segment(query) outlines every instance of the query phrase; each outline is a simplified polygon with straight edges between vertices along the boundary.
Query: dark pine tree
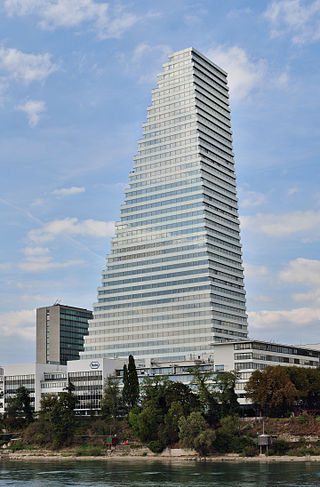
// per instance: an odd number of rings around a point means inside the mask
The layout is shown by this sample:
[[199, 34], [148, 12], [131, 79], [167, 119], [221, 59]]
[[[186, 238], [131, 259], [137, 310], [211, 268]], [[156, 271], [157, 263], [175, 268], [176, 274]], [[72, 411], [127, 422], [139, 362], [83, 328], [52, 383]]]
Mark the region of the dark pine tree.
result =
[[139, 399], [139, 384], [138, 377], [136, 369], [134, 357], [131, 355], [129, 355], [128, 370], [128, 405], [130, 409], [134, 408], [137, 404]]

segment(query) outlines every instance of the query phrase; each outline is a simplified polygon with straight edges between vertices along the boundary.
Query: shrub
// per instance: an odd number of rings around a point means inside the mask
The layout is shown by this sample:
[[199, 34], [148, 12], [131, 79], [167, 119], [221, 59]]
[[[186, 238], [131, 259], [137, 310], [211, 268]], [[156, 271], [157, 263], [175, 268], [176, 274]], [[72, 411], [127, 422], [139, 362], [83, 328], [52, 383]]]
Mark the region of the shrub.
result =
[[308, 424], [308, 419], [307, 415], [303, 414], [298, 416], [298, 421], [299, 423], [305, 425], [303, 424]]
[[100, 447], [92, 446], [84, 446], [76, 448], [75, 452], [75, 456], [102, 456], [104, 453], [104, 449]]
[[194, 443], [194, 447], [197, 452], [202, 456], [206, 456], [212, 453], [214, 449], [213, 446], [214, 442], [216, 438], [216, 434], [214, 430], [210, 429], [206, 429], [206, 430], [202, 432], [195, 438]]
[[181, 440], [183, 447], [190, 448], [194, 448], [194, 442], [196, 437], [202, 432], [206, 430], [207, 424], [205, 420], [200, 412], [192, 412], [187, 418], [181, 417], [179, 421], [179, 436]]
[[40, 446], [45, 446], [51, 443], [53, 439], [53, 432], [50, 423], [47, 421], [39, 420], [32, 423], [24, 430], [23, 435], [23, 441], [27, 444], [32, 444]]
[[153, 440], [155, 441], [152, 441], [148, 444], [148, 448], [154, 453], [161, 453], [163, 451], [164, 447], [162, 443], [158, 440]]
[[231, 434], [224, 432], [222, 428], [221, 428], [216, 431], [216, 438], [214, 442], [214, 447], [218, 452], [223, 453], [228, 453], [232, 451], [231, 446], [233, 438]]
[[13, 452], [25, 449], [25, 445], [23, 444], [21, 440], [16, 440], [18, 441], [13, 441], [7, 448]]
[[241, 456], [246, 457], [253, 457], [257, 455], [257, 450], [255, 445], [252, 444], [250, 445], [245, 446], [240, 454]]
[[289, 443], [287, 441], [280, 439], [278, 439], [274, 441], [271, 448], [270, 448], [268, 453], [270, 456], [275, 455], [275, 456], [280, 455], [286, 455], [290, 447]]

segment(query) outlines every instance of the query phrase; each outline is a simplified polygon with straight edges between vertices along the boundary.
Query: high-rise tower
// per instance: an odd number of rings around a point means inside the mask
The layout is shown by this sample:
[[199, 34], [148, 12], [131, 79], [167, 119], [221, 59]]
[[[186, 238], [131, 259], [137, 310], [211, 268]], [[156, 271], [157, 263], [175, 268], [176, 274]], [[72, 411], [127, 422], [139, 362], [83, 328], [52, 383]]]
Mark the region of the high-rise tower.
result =
[[226, 73], [192, 47], [171, 55], [158, 76], [158, 88], [152, 91], [152, 104], [148, 109], [147, 122], [143, 124], [143, 137], [139, 141], [138, 154], [134, 159], [134, 168], [130, 175], [130, 181], [121, 210], [121, 220], [116, 226], [116, 235], [112, 240], [111, 254], [107, 258], [107, 268], [102, 274], [102, 285], [98, 290], [98, 301], [94, 306], [94, 318], [89, 325], [89, 336], [85, 337], [85, 351], [81, 354], [82, 358], [125, 357], [131, 354], [139, 358], [177, 359], [212, 351], [212, 343], [247, 337], [247, 324], [234, 165]]

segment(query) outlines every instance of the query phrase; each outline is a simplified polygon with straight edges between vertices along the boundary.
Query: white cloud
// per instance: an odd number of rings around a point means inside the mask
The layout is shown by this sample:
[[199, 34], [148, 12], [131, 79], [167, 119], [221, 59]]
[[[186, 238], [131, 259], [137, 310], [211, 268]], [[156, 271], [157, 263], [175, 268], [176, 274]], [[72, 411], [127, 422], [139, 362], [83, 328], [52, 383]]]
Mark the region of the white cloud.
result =
[[19, 268], [27, 272], [43, 272], [51, 269], [62, 268], [83, 264], [84, 261], [80, 260], [70, 260], [63, 262], [54, 262], [52, 257], [50, 256], [50, 252], [48, 248], [38, 247], [28, 247], [23, 250], [26, 257], [24, 261], [19, 264]]
[[34, 340], [35, 336], [35, 310], [23, 310], [19, 311], [13, 311], [7, 312], [0, 314], [0, 336], [18, 336], [24, 339], [29, 340]]
[[266, 195], [265, 194], [253, 191], [247, 191], [241, 190], [239, 199], [240, 201], [240, 206], [242, 207], [246, 207], [259, 206], [263, 204], [267, 201]]
[[286, 237], [295, 234], [301, 234], [304, 240], [305, 241], [318, 240], [320, 237], [320, 211], [308, 210], [310, 211], [297, 211], [289, 213], [277, 215], [273, 214], [259, 214], [252, 216], [241, 216], [241, 228], [260, 233], [273, 237]]
[[288, 325], [293, 325], [302, 328], [306, 325], [310, 324], [314, 322], [319, 322], [320, 318], [320, 308], [314, 309], [305, 307], [288, 310], [265, 310], [249, 312], [248, 317], [249, 325], [251, 329], [255, 329], [276, 330], [284, 328]]
[[320, 289], [320, 261], [302, 258], [298, 258], [290, 262], [289, 263], [286, 268], [279, 273], [279, 278], [283, 281], [294, 283], [301, 283], [308, 286], [318, 286]]
[[206, 54], [212, 61], [226, 71], [228, 74], [230, 90], [233, 99], [241, 99], [247, 97], [248, 94], [258, 87], [259, 87], [267, 71], [267, 66], [265, 61], [261, 59], [255, 62], [249, 59], [245, 50], [237, 46], [228, 47], [224, 46], [218, 46], [218, 47], [210, 49]]
[[28, 118], [28, 122], [29, 126], [33, 128], [34, 127], [38, 124], [40, 117], [41, 114], [45, 111], [46, 111], [46, 105], [44, 101], [36, 100], [29, 100], [23, 104], [16, 107], [16, 109], [22, 111], [26, 113]]
[[85, 192], [85, 187], [80, 187], [72, 186], [74, 187], [67, 188], [63, 188], [52, 191], [52, 193], [51, 194], [62, 197], [67, 196], [73, 195]]
[[294, 301], [301, 302], [302, 306], [300, 307], [287, 310], [264, 310], [248, 312], [250, 329], [258, 330], [271, 331], [276, 334], [287, 329], [291, 330], [292, 335], [297, 332], [297, 336], [303, 336], [304, 331], [309, 325], [313, 328], [319, 326], [320, 318], [320, 260], [313, 260], [302, 258], [298, 258], [288, 263], [288, 264], [279, 274], [280, 282], [287, 282], [296, 287], [300, 284], [310, 288], [307, 292], [299, 293], [294, 293], [292, 297]]
[[127, 71], [130, 71], [136, 75], [138, 71], [139, 73], [143, 72], [144, 74], [139, 77], [139, 83], [148, 83], [155, 82], [157, 73], [159, 72], [159, 64], [163, 63], [168, 61], [168, 54], [173, 51], [170, 46], [165, 44], [153, 45], [145, 43], [140, 43], [135, 48], [130, 60], [124, 59], [123, 63]]
[[294, 195], [295, 194], [300, 192], [299, 188], [295, 187], [291, 187], [293, 188], [289, 188], [287, 192], [287, 195], [290, 196]]
[[38, 247], [25, 247], [27, 248], [23, 249], [23, 253], [27, 256], [33, 256], [46, 255], [50, 253], [50, 251], [48, 248]]
[[287, 34], [291, 37], [293, 43], [300, 44], [317, 41], [320, 39], [320, 0], [315, 0], [307, 3], [303, 0], [278, 0], [269, 4], [264, 14], [265, 18], [269, 21], [271, 28], [271, 37], [275, 38]]
[[127, 11], [118, 4], [111, 7], [109, 3], [103, 2], [98, 2], [94, 0], [5, 0], [4, 5], [9, 16], [17, 15], [21, 16], [30, 15], [37, 15], [40, 19], [38, 26], [45, 30], [53, 30], [60, 27], [70, 28], [80, 26], [83, 24], [93, 24], [95, 30], [100, 39], [119, 38], [127, 30], [138, 22], [154, 15], [154, 14], [147, 12], [141, 17]]
[[13, 48], [6, 48], [0, 45], [0, 71], [2, 71], [6, 77], [19, 81], [23, 81], [27, 84], [34, 81], [44, 81], [47, 77], [58, 69], [57, 65], [51, 62], [51, 56], [49, 53], [39, 54], [31, 54], [23, 52]]
[[269, 275], [269, 271], [267, 267], [259, 265], [251, 264], [245, 262], [244, 265], [244, 269], [245, 277], [264, 277]]
[[32, 242], [46, 242], [51, 240], [58, 236], [63, 235], [73, 236], [78, 235], [96, 237], [103, 237], [112, 236], [114, 233], [114, 222], [107, 222], [90, 219], [80, 221], [74, 217], [72, 218], [68, 217], [61, 220], [55, 220], [45, 224], [42, 228], [30, 231], [28, 235]]

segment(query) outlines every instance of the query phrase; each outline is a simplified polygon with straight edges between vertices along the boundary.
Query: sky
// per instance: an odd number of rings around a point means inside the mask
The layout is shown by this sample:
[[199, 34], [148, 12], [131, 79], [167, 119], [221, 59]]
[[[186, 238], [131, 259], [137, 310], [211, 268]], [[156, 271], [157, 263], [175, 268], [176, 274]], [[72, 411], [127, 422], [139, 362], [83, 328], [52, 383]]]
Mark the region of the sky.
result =
[[320, 343], [320, 173], [319, 164], [320, 142], [320, 0], [174, 0], [107, 1], [101, 0], [2, 0], [0, 4], [0, 212], [0, 364], [35, 361], [35, 309], [57, 302], [92, 309], [109, 248], [135, 154], [153, 89], [168, 54], [192, 46], [207, 56], [229, 73], [230, 97], [248, 311], [249, 335], [254, 338], [292, 344]]

